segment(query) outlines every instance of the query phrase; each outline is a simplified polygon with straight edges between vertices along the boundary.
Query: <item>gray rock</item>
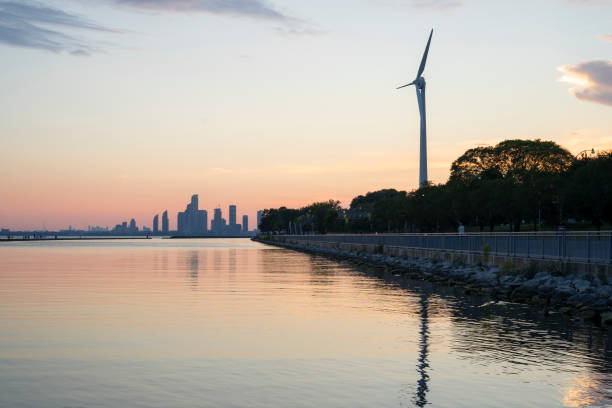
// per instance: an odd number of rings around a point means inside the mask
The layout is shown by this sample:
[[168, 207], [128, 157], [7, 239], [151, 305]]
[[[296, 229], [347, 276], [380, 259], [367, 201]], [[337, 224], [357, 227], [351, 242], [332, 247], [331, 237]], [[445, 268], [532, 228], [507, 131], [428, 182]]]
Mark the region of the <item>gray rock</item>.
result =
[[486, 270], [478, 271], [474, 274], [474, 279], [479, 283], [484, 285], [489, 286], [493, 285], [497, 283], [497, 278], [496, 274], [490, 271], [485, 269]]
[[561, 282], [557, 282], [556, 288], [555, 289], [557, 294], [564, 296], [571, 296], [575, 294], [576, 294], [576, 289], [572, 286], [570, 282], [562, 278]]
[[595, 293], [603, 298], [608, 298], [612, 297], [612, 286], [606, 285], [605, 286], [601, 286], [596, 288]]
[[607, 308], [607, 303], [601, 298], [594, 294], [590, 293], [578, 293], [568, 297], [567, 301], [579, 307], [586, 307], [598, 310]]
[[576, 280], [572, 280], [572, 284], [574, 287], [579, 293], [586, 292], [590, 289], [591, 289], [591, 283], [588, 281], [584, 279], [574, 279]]
[[533, 279], [538, 280], [545, 281], [543, 280], [548, 280], [551, 276], [549, 273], [545, 272], [538, 272], [534, 277]]

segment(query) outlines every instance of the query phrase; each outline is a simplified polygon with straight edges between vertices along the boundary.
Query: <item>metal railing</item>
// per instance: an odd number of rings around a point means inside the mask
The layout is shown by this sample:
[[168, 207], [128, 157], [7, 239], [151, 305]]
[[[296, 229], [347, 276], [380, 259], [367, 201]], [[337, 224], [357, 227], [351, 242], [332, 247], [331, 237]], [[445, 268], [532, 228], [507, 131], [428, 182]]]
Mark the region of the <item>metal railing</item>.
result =
[[472, 252], [483, 252], [485, 245], [489, 246], [491, 254], [544, 259], [559, 259], [591, 263], [612, 263], [612, 231], [584, 232], [572, 232], [560, 231], [554, 232], [483, 233], [468, 233], [462, 234], [452, 233], [408, 234], [336, 234], [314, 235], [284, 235], [293, 239], [323, 242], [365, 244], [430, 249]]

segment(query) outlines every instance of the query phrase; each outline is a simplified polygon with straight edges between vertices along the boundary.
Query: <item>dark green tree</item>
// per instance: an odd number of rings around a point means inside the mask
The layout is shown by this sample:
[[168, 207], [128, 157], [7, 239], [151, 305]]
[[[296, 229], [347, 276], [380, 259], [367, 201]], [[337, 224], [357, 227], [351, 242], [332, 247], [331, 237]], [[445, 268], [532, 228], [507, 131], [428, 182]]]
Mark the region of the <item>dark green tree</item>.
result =
[[612, 152], [601, 153], [595, 158], [579, 160], [575, 163], [569, 173], [569, 182], [566, 186], [566, 196], [567, 204], [571, 213], [580, 218], [591, 221], [593, 225], [599, 229], [604, 222], [612, 223]]

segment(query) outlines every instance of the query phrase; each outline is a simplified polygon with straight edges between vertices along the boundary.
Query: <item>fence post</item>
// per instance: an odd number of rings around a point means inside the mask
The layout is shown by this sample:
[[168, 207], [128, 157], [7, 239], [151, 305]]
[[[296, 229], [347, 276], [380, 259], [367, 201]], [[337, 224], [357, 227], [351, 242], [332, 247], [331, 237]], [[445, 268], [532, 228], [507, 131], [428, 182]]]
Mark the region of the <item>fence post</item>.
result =
[[530, 234], [527, 234], [527, 257], [530, 257]]
[[591, 251], [590, 238], [590, 234], [588, 231], [586, 234], [587, 258], [587, 263], [590, 263]]
[[511, 246], [512, 233], [510, 232], [508, 236], [507, 235], [506, 255], [510, 255], [511, 251], [510, 252]]

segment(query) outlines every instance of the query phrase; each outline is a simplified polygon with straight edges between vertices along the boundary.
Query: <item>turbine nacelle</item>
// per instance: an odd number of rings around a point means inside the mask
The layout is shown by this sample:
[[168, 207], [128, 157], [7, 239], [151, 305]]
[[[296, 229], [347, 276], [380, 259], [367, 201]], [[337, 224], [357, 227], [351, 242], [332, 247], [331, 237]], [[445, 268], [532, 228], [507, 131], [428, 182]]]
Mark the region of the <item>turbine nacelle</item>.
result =
[[404, 87], [415, 85], [418, 89], [424, 89], [426, 83], [424, 77], [420, 76], [422, 77], [419, 77], [410, 83], [399, 87], [395, 89], [405, 88]]
[[418, 89], [423, 90], [425, 87], [426, 82], [425, 81], [424, 77], [421, 76], [414, 81], [414, 84]]

